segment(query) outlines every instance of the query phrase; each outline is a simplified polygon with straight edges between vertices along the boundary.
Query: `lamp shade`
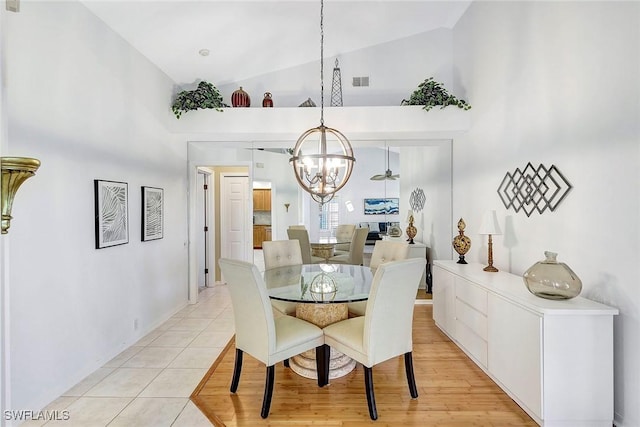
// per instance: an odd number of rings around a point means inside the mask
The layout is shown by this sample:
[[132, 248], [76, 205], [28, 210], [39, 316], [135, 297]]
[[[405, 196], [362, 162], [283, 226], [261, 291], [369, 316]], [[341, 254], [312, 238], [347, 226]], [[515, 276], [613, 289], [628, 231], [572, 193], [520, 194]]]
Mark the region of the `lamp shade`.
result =
[[482, 222], [479, 229], [478, 234], [485, 235], [502, 235], [501, 228], [500, 228], [495, 210], [489, 210], [491, 211], [486, 211], [483, 217]]

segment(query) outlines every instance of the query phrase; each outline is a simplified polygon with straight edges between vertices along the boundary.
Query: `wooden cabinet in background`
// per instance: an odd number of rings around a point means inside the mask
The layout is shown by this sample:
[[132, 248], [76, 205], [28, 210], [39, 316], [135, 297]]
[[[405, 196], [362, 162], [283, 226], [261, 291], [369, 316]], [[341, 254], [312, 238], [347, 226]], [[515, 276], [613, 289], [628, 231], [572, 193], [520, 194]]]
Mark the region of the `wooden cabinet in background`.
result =
[[262, 247], [262, 243], [264, 240], [264, 227], [259, 225], [254, 225], [253, 228], [253, 245], [254, 249], [258, 249]]
[[271, 226], [261, 225], [253, 225], [253, 245], [254, 249], [262, 249], [262, 242], [271, 240]]
[[253, 189], [253, 211], [271, 211], [271, 190], [267, 189]]

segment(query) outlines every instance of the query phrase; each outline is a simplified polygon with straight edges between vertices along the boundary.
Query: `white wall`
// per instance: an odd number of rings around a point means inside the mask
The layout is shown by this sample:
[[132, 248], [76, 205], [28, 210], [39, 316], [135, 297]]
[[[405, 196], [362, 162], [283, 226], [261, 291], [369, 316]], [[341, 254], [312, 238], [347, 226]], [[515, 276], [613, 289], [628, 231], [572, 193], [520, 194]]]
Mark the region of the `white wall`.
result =
[[429, 260], [438, 259], [450, 259], [452, 255], [452, 249], [451, 242], [454, 235], [451, 234], [452, 210], [451, 180], [452, 176], [451, 164], [452, 160], [452, 145], [450, 141], [421, 147], [411, 146], [401, 147], [400, 154], [401, 185], [400, 189], [401, 199], [401, 226], [404, 232], [407, 225], [407, 212], [410, 208], [410, 198], [413, 191], [421, 188], [426, 196], [423, 210], [414, 212], [414, 225], [418, 231], [414, 240], [425, 243], [428, 247], [428, 256]]
[[[2, 61], [6, 63], [6, 100], [8, 120], [7, 154], [40, 158], [42, 165], [36, 176], [23, 185], [14, 205], [10, 234], [6, 237], [9, 257], [11, 386], [12, 409], [40, 409], [184, 306], [187, 300], [186, 147], [167, 132], [163, 123], [170, 118], [171, 81], [77, 2], [22, 2], [20, 14], [7, 14]], [[94, 179], [123, 181], [129, 184], [129, 244], [94, 250]], [[164, 187], [165, 209], [163, 240], [140, 242], [141, 186]]]
[[[367, 48], [345, 53], [338, 58], [341, 77], [343, 106], [400, 105], [401, 101], [408, 98], [421, 82], [432, 76], [451, 88], [452, 31], [443, 28]], [[305, 101], [310, 97], [319, 108], [321, 101], [319, 78], [320, 74], [319, 45], [318, 47], [318, 61], [241, 81], [217, 85], [226, 103], [231, 105], [231, 94], [241, 86], [251, 96], [251, 107], [261, 108], [264, 92], [272, 92], [274, 107], [296, 107]], [[324, 107], [330, 106], [335, 57], [324, 58]], [[370, 87], [352, 87], [352, 77], [369, 76]], [[273, 53], [274, 62], [278, 60], [277, 51]]]
[[[620, 311], [614, 322], [615, 356], [615, 417], [617, 426], [640, 426], [640, 293], [638, 289], [640, 241], [640, 130], [640, 95], [638, 83], [640, 72], [640, 2], [534, 2], [474, 2], [454, 29], [454, 74], [460, 94], [463, 88], [474, 110], [471, 130], [460, 140], [454, 141], [454, 185], [453, 194], [455, 218], [464, 217], [472, 244], [467, 260], [486, 262], [487, 244], [476, 232], [485, 209], [497, 209], [505, 235], [494, 238], [494, 263], [499, 269], [521, 274], [533, 263], [543, 258], [543, 250], [554, 250], [584, 282], [582, 296], [617, 307]], [[574, 187], [555, 211], [530, 216], [505, 209], [496, 192], [506, 172], [528, 163], [557, 166]]]

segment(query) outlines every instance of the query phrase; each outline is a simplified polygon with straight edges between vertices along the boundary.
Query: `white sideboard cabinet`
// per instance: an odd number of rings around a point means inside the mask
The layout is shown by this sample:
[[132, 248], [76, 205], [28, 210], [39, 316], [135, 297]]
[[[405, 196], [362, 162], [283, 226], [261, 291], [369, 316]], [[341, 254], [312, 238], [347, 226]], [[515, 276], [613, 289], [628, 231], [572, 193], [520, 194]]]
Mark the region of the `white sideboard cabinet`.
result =
[[534, 296], [527, 290], [522, 277], [504, 272], [484, 272], [481, 264], [458, 264], [454, 261], [433, 261], [433, 317], [437, 326], [447, 335], [517, 403], [540, 425], [554, 427], [611, 427], [613, 419], [613, 316], [619, 314], [617, 309], [580, 297], [567, 300], [548, 300]]

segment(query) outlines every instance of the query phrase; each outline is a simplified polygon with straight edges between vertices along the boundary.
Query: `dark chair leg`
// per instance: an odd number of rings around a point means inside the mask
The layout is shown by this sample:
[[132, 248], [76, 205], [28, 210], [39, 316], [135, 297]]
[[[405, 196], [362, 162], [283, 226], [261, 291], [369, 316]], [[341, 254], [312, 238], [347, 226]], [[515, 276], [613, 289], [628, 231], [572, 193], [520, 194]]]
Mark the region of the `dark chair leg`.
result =
[[376, 420], [378, 418], [375, 400], [374, 390], [373, 385], [373, 381], [372, 368], [364, 366], [365, 382], [366, 394], [368, 405], [370, 417], [372, 420]]
[[283, 362], [284, 367], [289, 368], [290, 366], [289, 359], [287, 358], [288, 359], [284, 359]]
[[413, 367], [412, 356], [412, 352], [408, 352], [404, 354], [405, 364], [405, 368], [408, 385], [410, 391], [411, 397], [415, 399], [418, 397], [418, 393], [415, 380]]
[[316, 363], [318, 386], [323, 387], [329, 383], [329, 371], [330, 349], [328, 345], [324, 344], [324, 345], [316, 347]]
[[268, 417], [270, 408], [273, 391], [274, 383], [274, 377], [275, 369], [274, 365], [270, 365], [272, 366], [267, 366], [266, 373], [265, 388], [262, 407], [261, 416], [263, 419]]
[[230, 389], [231, 393], [235, 393], [238, 387], [242, 367], [243, 355], [243, 350], [236, 349], [235, 361], [234, 368], [231, 385]]

